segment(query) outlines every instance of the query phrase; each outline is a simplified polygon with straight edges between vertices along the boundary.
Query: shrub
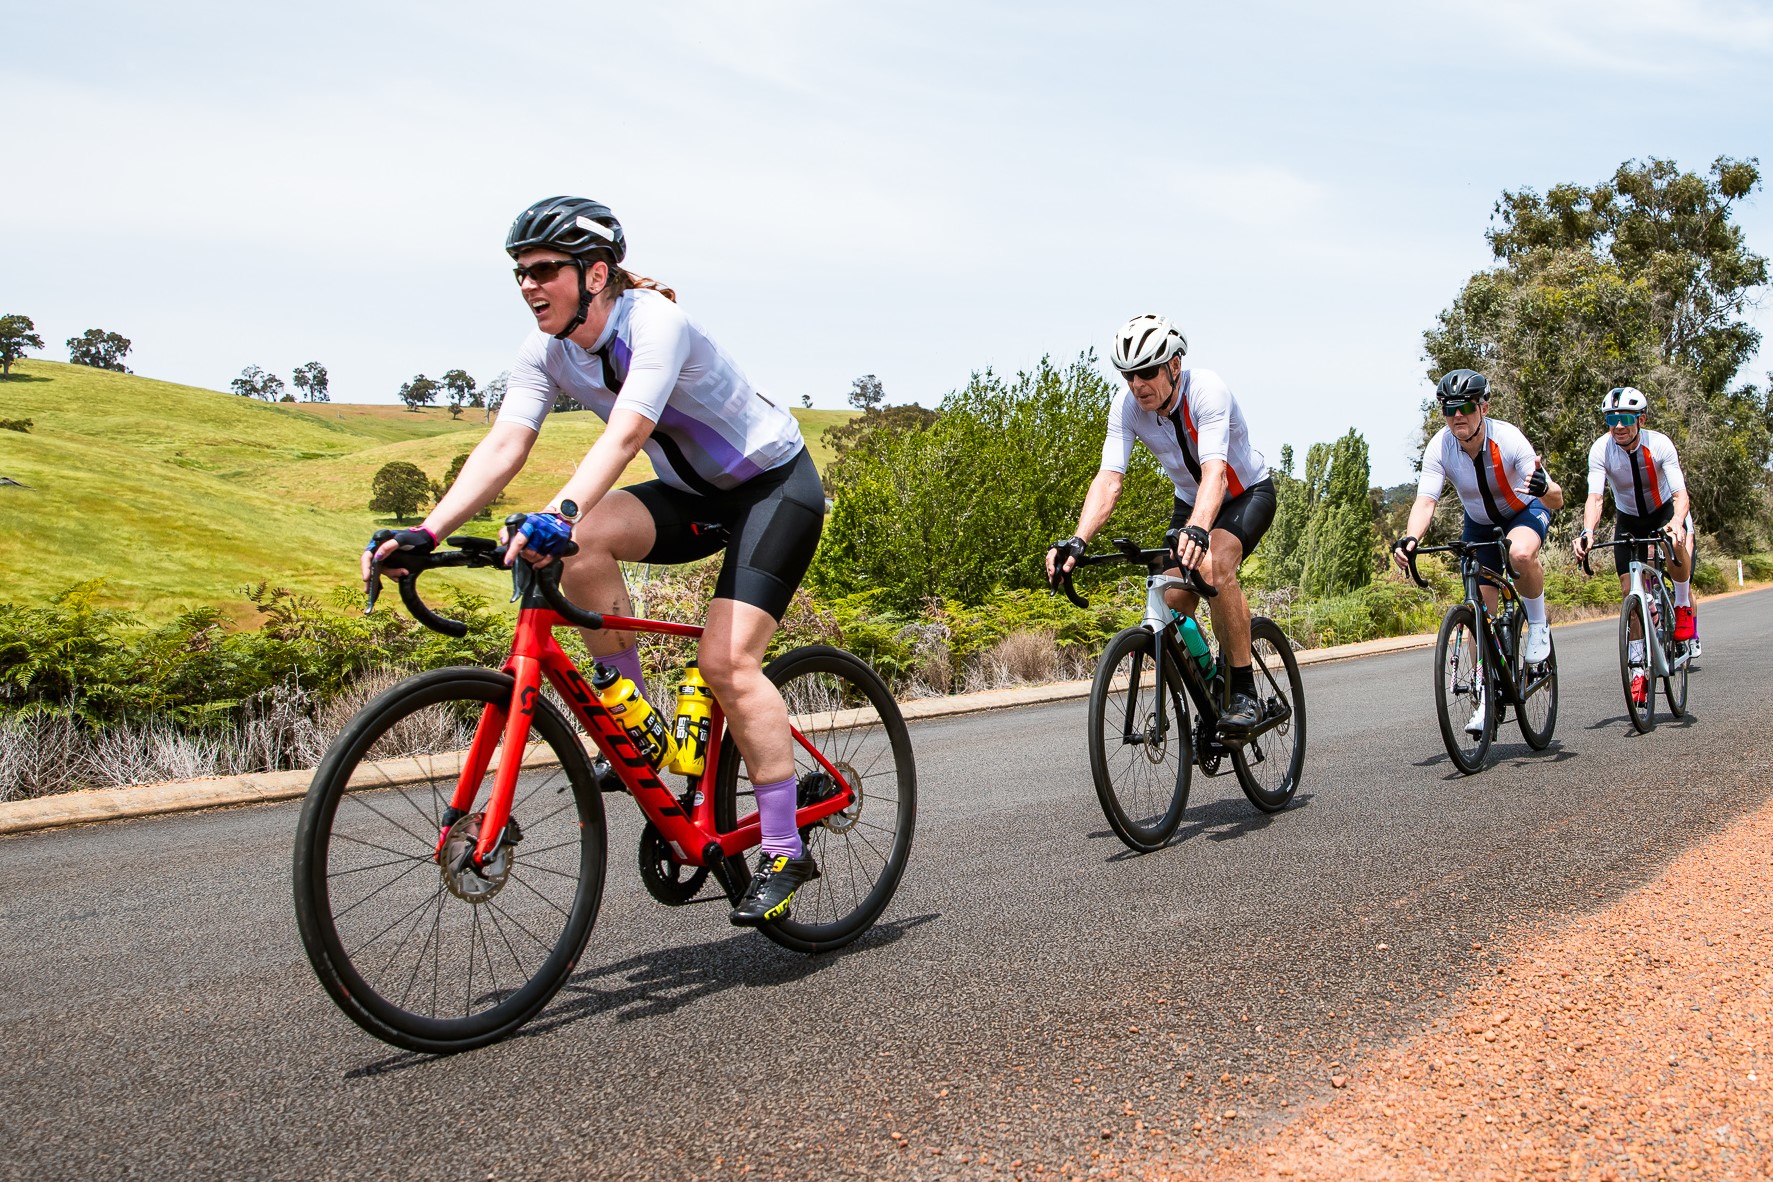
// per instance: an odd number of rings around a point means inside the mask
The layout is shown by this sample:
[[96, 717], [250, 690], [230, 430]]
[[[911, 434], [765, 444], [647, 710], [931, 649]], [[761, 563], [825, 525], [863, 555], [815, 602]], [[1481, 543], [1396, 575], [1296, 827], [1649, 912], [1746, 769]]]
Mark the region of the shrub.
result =
[[33, 420], [28, 419], [0, 419], [0, 429], [24, 433], [29, 433], [33, 427]]
[[1701, 558], [1693, 572], [1692, 581], [1693, 588], [1703, 594], [1718, 594], [1727, 590], [1729, 584], [1719, 563]]

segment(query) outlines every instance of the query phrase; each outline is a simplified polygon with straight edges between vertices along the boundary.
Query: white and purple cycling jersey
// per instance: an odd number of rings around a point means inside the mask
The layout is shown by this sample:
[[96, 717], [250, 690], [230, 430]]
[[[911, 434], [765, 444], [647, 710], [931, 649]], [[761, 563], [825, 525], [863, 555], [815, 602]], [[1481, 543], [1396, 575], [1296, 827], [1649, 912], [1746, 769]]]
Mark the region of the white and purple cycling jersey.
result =
[[1197, 498], [1202, 462], [1217, 459], [1227, 464], [1227, 500], [1233, 499], [1268, 477], [1264, 458], [1251, 444], [1244, 414], [1224, 381], [1213, 370], [1183, 370], [1179, 379], [1180, 393], [1173, 406], [1156, 412], [1142, 410], [1129, 388], [1119, 389], [1110, 407], [1100, 468], [1125, 474], [1130, 462], [1135, 438], [1144, 442], [1170, 477], [1177, 498], [1191, 505]]
[[1631, 449], [1622, 448], [1609, 433], [1598, 438], [1591, 447], [1589, 460], [1588, 493], [1600, 494], [1605, 487], [1611, 486], [1617, 510], [1634, 517], [1646, 517], [1654, 513], [1685, 487], [1684, 476], [1672, 440], [1663, 433], [1640, 428], [1636, 442]]
[[805, 445], [793, 414], [755, 390], [732, 359], [677, 304], [654, 291], [634, 288], [618, 297], [602, 335], [592, 351], [535, 330], [524, 343], [511, 370], [499, 418], [537, 429], [562, 392], [608, 421], [615, 407], [631, 410], [657, 425], [643, 446], [659, 478], [672, 487], [704, 495], [736, 487], [792, 459]]

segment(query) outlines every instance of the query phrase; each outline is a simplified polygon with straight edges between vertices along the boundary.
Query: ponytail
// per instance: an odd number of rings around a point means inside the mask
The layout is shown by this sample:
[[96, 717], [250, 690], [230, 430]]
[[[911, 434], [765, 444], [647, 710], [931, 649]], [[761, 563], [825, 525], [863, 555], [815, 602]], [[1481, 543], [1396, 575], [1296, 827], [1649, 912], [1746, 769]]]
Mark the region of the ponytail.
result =
[[618, 297], [624, 292], [631, 289], [656, 291], [671, 301], [676, 302], [676, 294], [673, 289], [654, 279], [638, 275], [618, 266], [613, 266], [610, 270], [610, 276], [607, 289], [612, 293], [612, 298]]

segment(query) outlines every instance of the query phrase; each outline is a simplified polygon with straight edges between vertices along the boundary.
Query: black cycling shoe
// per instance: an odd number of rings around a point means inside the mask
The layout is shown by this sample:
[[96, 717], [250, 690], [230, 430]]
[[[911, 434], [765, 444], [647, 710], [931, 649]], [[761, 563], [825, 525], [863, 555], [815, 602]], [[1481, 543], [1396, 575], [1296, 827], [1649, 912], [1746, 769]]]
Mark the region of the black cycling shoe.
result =
[[603, 793], [627, 792], [626, 786], [605, 758], [598, 754], [592, 758], [592, 769], [595, 782]]
[[1234, 690], [1231, 694], [1229, 704], [1225, 713], [1220, 717], [1218, 725], [1220, 732], [1235, 734], [1253, 729], [1260, 720], [1260, 707], [1254, 696], [1243, 692]]
[[792, 859], [782, 855], [761, 854], [750, 883], [738, 906], [731, 912], [731, 922], [736, 926], [755, 926], [789, 917], [791, 901], [799, 887], [820, 876], [819, 868], [810, 853], [803, 852], [801, 857]]

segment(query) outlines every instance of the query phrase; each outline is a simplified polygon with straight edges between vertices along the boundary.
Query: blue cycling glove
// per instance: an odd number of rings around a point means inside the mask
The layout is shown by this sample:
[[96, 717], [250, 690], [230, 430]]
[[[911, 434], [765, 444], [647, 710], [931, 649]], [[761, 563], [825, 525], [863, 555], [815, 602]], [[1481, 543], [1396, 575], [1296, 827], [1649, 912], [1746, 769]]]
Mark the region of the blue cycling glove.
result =
[[543, 555], [557, 556], [565, 552], [571, 540], [572, 525], [556, 513], [532, 513], [526, 515], [519, 531], [527, 538], [527, 549]]

